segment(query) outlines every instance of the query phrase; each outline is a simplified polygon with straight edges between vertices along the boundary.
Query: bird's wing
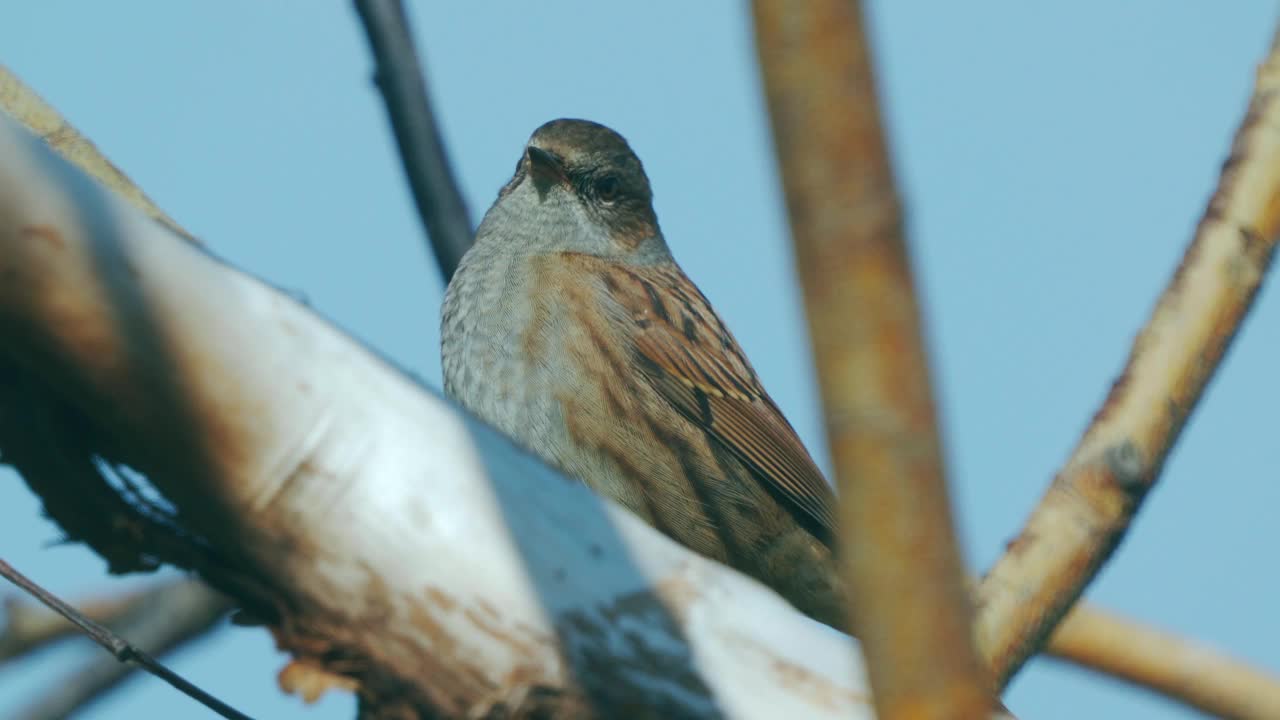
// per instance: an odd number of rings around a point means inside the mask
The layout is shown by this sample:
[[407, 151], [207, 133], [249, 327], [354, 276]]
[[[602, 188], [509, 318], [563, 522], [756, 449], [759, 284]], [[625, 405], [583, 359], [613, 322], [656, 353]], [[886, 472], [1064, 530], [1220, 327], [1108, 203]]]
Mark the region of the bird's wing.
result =
[[626, 336], [635, 366], [662, 398], [741, 460], [763, 481], [769, 483], [792, 507], [806, 515], [830, 537], [834, 535], [834, 494], [789, 423], [764, 390], [739, 346], [700, 291], [674, 263], [627, 268], [610, 263], [602, 272], [604, 292], [608, 293], [625, 316], [618, 320], [632, 324]]

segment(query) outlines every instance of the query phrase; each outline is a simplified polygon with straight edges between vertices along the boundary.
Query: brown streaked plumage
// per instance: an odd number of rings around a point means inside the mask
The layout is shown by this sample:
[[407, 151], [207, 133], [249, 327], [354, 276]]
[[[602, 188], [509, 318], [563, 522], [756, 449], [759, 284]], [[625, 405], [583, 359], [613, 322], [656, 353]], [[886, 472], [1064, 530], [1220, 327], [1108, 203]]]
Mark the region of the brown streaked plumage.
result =
[[834, 527], [833, 494], [787, 420], [768, 396], [735, 340], [707, 301], [671, 257], [652, 209], [652, 194], [641, 163], [618, 133], [588, 121], [558, 120], [536, 130], [512, 178], [484, 218], [477, 239], [448, 288], [443, 316], [442, 349], [446, 392], [552, 464], [622, 504], [690, 549], [724, 562], [768, 584], [805, 613], [836, 627], [844, 627], [843, 596], [830, 548]]
[[639, 372], [657, 392], [689, 421], [709, 434], [779, 492], [784, 499], [809, 517], [806, 523], [825, 536], [834, 528], [832, 492], [794, 431], [766, 393], [738, 345], [702, 294], [675, 264], [625, 269], [596, 261], [608, 298], [629, 313], [634, 326], [628, 338], [633, 353], [631, 370]]

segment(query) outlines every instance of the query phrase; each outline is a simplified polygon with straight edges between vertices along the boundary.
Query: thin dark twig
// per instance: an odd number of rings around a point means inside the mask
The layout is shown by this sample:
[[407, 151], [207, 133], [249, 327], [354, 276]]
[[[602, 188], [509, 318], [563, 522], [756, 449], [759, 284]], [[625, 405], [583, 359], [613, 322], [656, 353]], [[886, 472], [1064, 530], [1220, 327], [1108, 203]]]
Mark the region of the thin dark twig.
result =
[[0, 575], [78, 627], [91, 639], [107, 650], [120, 662], [132, 662], [209, 708], [222, 717], [232, 720], [253, 720], [248, 716], [239, 712], [222, 701], [196, 686], [172, 671], [159, 662], [100, 624], [86, 617], [75, 609], [22, 574], [0, 558]]
[[[119, 599], [91, 601], [90, 607], [100, 612], [89, 612], [82, 603], [78, 610], [161, 658], [220, 627], [228, 611], [235, 607], [232, 600], [196, 579], [185, 578], [152, 587]], [[65, 675], [51, 677], [44, 691], [31, 702], [9, 716], [13, 720], [58, 720], [74, 717], [142, 670], [135, 664], [118, 662], [110, 655], [96, 654]], [[74, 633], [77, 629], [55, 612], [34, 604], [16, 606], [31, 616], [27, 622], [56, 623]], [[103, 607], [113, 612], [102, 613]]]
[[368, 36], [376, 61], [375, 81], [383, 96], [412, 192], [434, 253], [446, 282], [450, 279], [473, 239], [473, 231], [468, 211], [449, 164], [430, 102], [425, 79], [412, 37], [404, 7], [400, 0], [355, 0], [355, 6]]

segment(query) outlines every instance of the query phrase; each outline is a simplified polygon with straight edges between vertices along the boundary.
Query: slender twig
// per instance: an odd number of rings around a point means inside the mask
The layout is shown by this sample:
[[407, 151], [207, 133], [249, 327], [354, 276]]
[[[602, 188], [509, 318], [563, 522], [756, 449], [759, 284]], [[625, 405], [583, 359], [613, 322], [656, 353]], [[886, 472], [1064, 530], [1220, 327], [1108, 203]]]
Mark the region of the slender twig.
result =
[[375, 81], [383, 96], [413, 196], [439, 266], [446, 282], [450, 279], [474, 237], [469, 214], [451, 169], [430, 102], [425, 80], [404, 7], [400, 0], [355, 0], [355, 6], [369, 39], [376, 63]]
[[[164, 655], [218, 627], [232, 605], [229, 599], [198, 580], [184, 579], [153, 587], [117, 600], [99, 603], [104, 606], [120, 605], [124, 613], [112, 615], [110, 625], [113, 630], [158, 655]], [[139, 668], [133, 664], [118, 662], [106, 655], [96, 655], [74, 671], [49, 683], [45, 693], [12, 716], [12, 720], [52, 720], [69, 717], [96, 701], [136, 672]], [[64, 627], [73, 628], [59, 614], [41, 609]]]
[[879, 718], [980, 717], [991, 709], [987, 680], [972, 644], [968, 596], [950, 512], [928, 368], [906, 242], [878, 110], [872, 62], [863, 33], [860, 3], [843, 0], [758, 0], [754, 3], [757, 41], [821, 387], [827, 429], [840, 488], [840, 548], [851, 593], [852, 628], [862, 643]]
[[239, 712], [222, 701], [194, 685], [112, 631], [84, 615], [16, 570], [4, 560], [0, 560], [0, 577], [4, 577], [30, 595], [74, 624], [88, 637], [108, 651], [121, 663], [134, 663], [210, 709], [222, 717], [234, 720], [250, 720], [249, 716]]
[[[0, 624], [0, 665], [19, 659], [67, 636], [77, 634], [76, 628], [56, 613], [39, 604], [21, 600], [16, 596], [5, 598]], [[113, 628], [132, 611], [144, 593], [131, 594], [99, 599], [92, 599], [79, 603], [80, 611], [94, 620]]]
[[1280, 717], [1280, 679], [1206, 646], [1101, 610], [1084, 603], [1078, 603], [1060, 624], [1049, 641], [1047, 654], [1091, 670], [1113, 676], [1199, 709], [1213, 716], [1243, 720], [1268, 720]]
[[1254, 96], [1236, 136], [1216, 190], [1181, 263], [1133, 345], [1126, 366], [1073, 453], [1015, 539], [979, 585], [976, 630], [979, 645], [1000, 685], [1006, 683], [1043, 642], [1120, 542], [1203, 391], [1250, 308], [1271, 261], [1280, 230], [1280, 52], [1275, 45], [1258, 72]]

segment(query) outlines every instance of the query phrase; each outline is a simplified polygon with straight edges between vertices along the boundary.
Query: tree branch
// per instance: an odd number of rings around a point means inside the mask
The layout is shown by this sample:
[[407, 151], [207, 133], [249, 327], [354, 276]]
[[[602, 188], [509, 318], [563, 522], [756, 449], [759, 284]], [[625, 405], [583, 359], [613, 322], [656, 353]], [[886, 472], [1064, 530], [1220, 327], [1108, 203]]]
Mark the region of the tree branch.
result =
[[384, 98], [412, 194], [445, 282], [449, 281], [473, 239], [473, 230], [465, 202], [456, 184], [431, 106], [425, 78], [414, 44], [406, 13], [401, 0], [355, 0], [355, 5], [369, 39], [376, 63], [375, 81]]
[[1236, 136], [1217, 189], [1178, 268], [1132, 348], [1126, 366], [1076, 448], [1021, 531], [979, 585], [976, 629], [979, 645], [1002, 687], [1036, 651], [1118, 545], [1247, 312], [1270, 265], [1280, 227], [1280, 54], [1275, 46], [1259, 70], [1253, 100]]
[[1202, 645], [1134, 622], [1083, 603], [1077, 603], [1050, 637], [1047, 654], [1082, 667], [1127, 681], [1198, 709], [1212, 716], [1242, 720], [1267, 720], [1280, 717], [1280, 679]]
[[[61, 616], [45, 607], [12, 595], [4, 600], [3, 623], [0, 627], [0, 664], [21, 658], [31, 652], [78, 632], [75, 626], [68, 622]], [[122, 596], [99, 598], [77, 603], [80, 612], [97, 622], [113, 628], [129, 613], [146, 593], [132, 593]]]
[[[160, 663], [134, 643], [127, 640], [108, 628], [81, 613], [16, 570], [5, 561], [0, 560], [0, 576], [8, 580], [77, 627], [84, 635], [108, 651], [118, 664], [132, 663], [165, 682], [211, 710], [220, 716], [232, 720], [251, 720], [249, 718]], [[73, 689], [90, 693], [89, 697], [96, 695], [102, 682], [111, 682], [111, 673], [92, 679], [92, 686]], [[58, 696], [68, 696], [73, 687], [58, 691]], [[118, 679], [128, 673], [118, 672], [113, 675]]]
[[906, 243], [879, 116], [872, 63], [864, 38], [860, 5], [843, 0], [758, 0], [754, 3], [757, 41], [822, 392], [824, 412], [840, 491], [840, 545], [852, 598], [852, 625], [864, 648], [879, 718], [975, 718], [992, 706], [985, 675], [972, 646], [968, 596], [950, 512], [927, 363]]
[[65, 159], [173, 232], [193, 241], [193, 237], [167, 215], [139, 188], [86, 138], [32, 90], [24, 84], [4, 66], [0, 66], [0, 108], [42, 139]]
[[[109, 618], [111, 629], [121, 636], [129, 638], [130, 643], [156, 656], [166, 654], [213, 629], [231, 608], [229, 599], [195, 580], [181, 580], [123, 598], [120, 602], [108, 601], [104, 606], [118, 605]], [[122, 682], [138, 669], [137, 665], [99, 654], [67, 676], [51, 684], [47, 692], [13, 716], [13, 720], [57, 720], [68, 717], [91, 704]], [[53, 616], [65, 627], [73, 627], [54, 613], [33, 613], [33, 620], [36, 615]]]

